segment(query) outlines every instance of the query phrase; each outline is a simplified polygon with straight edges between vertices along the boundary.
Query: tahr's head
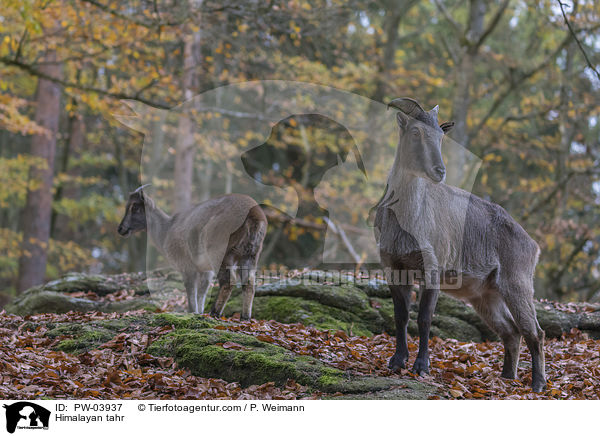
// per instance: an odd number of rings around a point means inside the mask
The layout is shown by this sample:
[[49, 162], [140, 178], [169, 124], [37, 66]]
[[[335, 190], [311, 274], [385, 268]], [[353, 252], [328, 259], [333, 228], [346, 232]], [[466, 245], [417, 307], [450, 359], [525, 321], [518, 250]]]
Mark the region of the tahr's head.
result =
[[441, 147], [443, 135], [452, 129], [454, 122], [448, 122], [438, 125], [438, 105], [429, 111], [425, 111], [416, 100], [408, 98], [398, 98], [391, 101], [387, 106], [399, 109], [397, 120], [400, 130], [399, 150], [400, 154], [400, 164], [402, 168], [417, 176], [429, 179], [435, 183], [441, 182], [446, 174], [446, 169], [442, 158]]
[[146, 184], [138, 188], [133, 192], [131, 192], [126, 206], [125, 216], [123, 218], [118, 228], [118, 232], [122, 237], [127, 237], [133, 233], [146, 230], [147, 226], [146, 215], [146, 201], [149, 200], [145, 195], [142, 189], [150, 185]]

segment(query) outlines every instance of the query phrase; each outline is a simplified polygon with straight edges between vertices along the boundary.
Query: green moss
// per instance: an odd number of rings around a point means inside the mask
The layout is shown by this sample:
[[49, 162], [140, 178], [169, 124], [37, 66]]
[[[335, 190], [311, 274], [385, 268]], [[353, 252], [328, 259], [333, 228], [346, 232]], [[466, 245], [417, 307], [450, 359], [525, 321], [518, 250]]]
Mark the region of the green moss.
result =
[[134, 317], [130, 316], [121, 318], [94, 321], [92, 324], [96, 326], [110, 330], [114, 332], [125, 331], [130, 331], [142, 329], [145, 329], [148, 324], [148, 316], [136, 316]]
[[[253, 309], [253, 318], [258, 319], [274, 320], [284, 323], [298, 323], [324, 330], [341, 330], [352, 335], [358, 335], [371, 336], [384, 330], [384, 320], [378, 312], [370, 307], [363, 308], [354, 312], [324, 305], [316, 301], [298, 297], [280, 296], [263, 296], [254, 298]], [[227, 304], [224, 315], [230, 316], [241, 311], [241, 298], [235, 297]]]
[[89, 330], [85, 327], [83, 330], [77, 333], [75, 337], [69, 339], [65, 339], [59, 342], [55, 347], [55, 349], [68, 353], [75, 354], [81, 353], [97, 347], [102, 344], [108, 341], [114, 337], [114, 332], [103, 329], [99, 329]]
[[[245, 334], [207, 328], [202, 330], [178, 329], [155, 341], [147, 350], [150, 354], [162, 356], [173, 356], [180, 366], [188, 368], [195, 375], [203, 377], [219, 378], [230, 381], [237, 381], [243, 386], [265, 383], [271, 381], [282, 386], [289, 379], [293, 379], [302, 384], [327, 392], [366, 392], [371, 390], [386, 389], [396, 384], [397, 380], [378, 377], [356, 377], [329, 366], [309, 356], [297, 355], [281, 347], [260, 341], [253, 337]], [[236, 344], [227, 348], [222, 347], [225, 342], [232, 342]]]
[[160, 326], [173, 326], [177, 329], [200, 329], [212, 327], [223, 323], [219, 321], [202, 315], [190, 314], [164, 313], [152, 315], [151, 325]]
[[324, 305], [350, 311], [354, 311], [367, 306], [368, 302], [367, 295], [361, 290], [353, 286], [345, 285], [328, 285], [324, 284], [320, 285], [310, 284], [294, 284], [293, 282], [284, 281], [271, 284], [263, 285], [260, 289], [259, 296], [286, 296], [299, 297], [318, 302]]
[[[284, 384], [289, 378], [308, 381], [308, 371], [304, 371], [298, 368], [306, 366], [305, 358], [301, 356], [296, 356], [284, 349], [258, 340], [251, 336], [222, 330], [204, 329], [200, 331], [185, 329], [178, 329], [153, 343], [147, 350], [150, 354], [173, 356], [179, 364], [190, 369], [193, 374], [204, 377], [214, 377], [238, 381], [243, 385], [258, 384], [273, 381], [279, 384]], [[226, 342], [238, 343], [241, 348], [224, 348], [222, 344]]]
[[340, 386], [344, 382], [344, 378], [342, 377], [343, 373], [338, 370], [330, 368], [324, 368], [321, 376], [318, 380], [318, 384], [322, 387], [329, 387]]
[[49, 338], [54, 338], [65, 337], [55, 347], [55, 349], [69, 353], [75, 354], [91, 350], [110, 340], [121, 332], [144, 331], [148, 329], [149, 322], [149, 318], [145, 316], [139, 316], [135, 317], [128, 317], [106, 320], [101, 320], [84, 323], [70, 323], [48, 324], [47, 327], [53, 327], [45, 333]]
[[56, 350], [71, 354], [77, 354], [78, 351], [82, 351], [80, 347], [81, 347], [81, 343], [75, 340], [71, 339], [67, 339], [58, 343], [58, 344], [55, 348]]

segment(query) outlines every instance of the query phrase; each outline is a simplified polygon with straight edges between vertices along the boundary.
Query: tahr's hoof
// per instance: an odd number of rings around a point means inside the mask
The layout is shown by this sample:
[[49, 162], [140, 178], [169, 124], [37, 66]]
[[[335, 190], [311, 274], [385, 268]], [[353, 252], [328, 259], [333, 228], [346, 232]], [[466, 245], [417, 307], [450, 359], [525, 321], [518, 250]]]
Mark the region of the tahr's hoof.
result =
[[532, 391], [538, 393], [544, 392], [546, 388], [546, 382], [542, 380], [543, 381], [535, 381], [535, 379], [532, 383]]
[[414, 364], [411, 372], [415, 373], [419, 375], [428, 374], [429, 372], [429, 360], [428, 358], [422, 359], [424, 358], [417, 358]]
[[397, 353], [395, 353], [391, 358], [387, 367], [391, 370], [395, 372], [399, 370], [399, 369], [403, 369], [405, 368], [408, 361], [408, 356], [401, 355]]
[[517, 379], [517, 374], [511, 371], [506, 371], [505, 373], [504, 369], [502, 373], [501, 372], [501, 377], [510, 380]]

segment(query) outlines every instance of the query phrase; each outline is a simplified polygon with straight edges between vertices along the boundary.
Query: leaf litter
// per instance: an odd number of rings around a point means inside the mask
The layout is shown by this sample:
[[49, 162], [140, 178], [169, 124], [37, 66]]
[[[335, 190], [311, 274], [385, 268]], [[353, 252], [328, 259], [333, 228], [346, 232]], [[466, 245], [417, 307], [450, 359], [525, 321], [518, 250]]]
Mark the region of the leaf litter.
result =
[[[96, 349], [77, 355], [55, 350], [55, 346], [68, 336], [51, 338], [46, 335], [49, 323], [82, 323], [120, 318], [145, 312], [138, 311], [121, 314], [93, 312], [86, 313], [44, 314], [22, 317], [0, 313], [0, 399], [67, 398], [96, 399], [320, 399], [321, 393], [290, 380], [281, 388], [272, 382], [243, 388], [236, 382], [193, 376], [187, 369], [180, 367], [170, 358], [152, 356], [144, 351], [153, 341], [172, 330], [171, 326], [157, 327], [148, 332], [120, 333]], [[394, 374], [386, 366], [395, 349], [395, 339], [384, 333], [370, 337], [351, 336], [342, 331], [321, 330], [300, 324], [289, 324], [261, 320], [241, 321], [235, 315], [219, 328], [252, 335], [261, 341], [281, 346], [297, 354], [311, 356], [334, 367], [354, 374], [417, 379], [438, 387], [438, 393], [429, 398], [466, 399], [600, 399], [600, 340], [589, 339], [584, 333], [574, 330], [559, 339], [546, 340], [545, 345], [547, 379], [547, 390], [539, 395], [530, 391], [531, 359], [523, 343], [517, 381], [500, 378], [503, 355], [502, 343], [496, 342], [473, 343], [435, 337], [430, 340], [430, 375], [418, 376], [406, 368]], [[416, 355], [419, 339], [409, 337], [410, 368]], [[229, 341], [218, 344], [226, 349], [245, 350], [243, 345]], [[38, 326], [31, 331], [31, 324]]]

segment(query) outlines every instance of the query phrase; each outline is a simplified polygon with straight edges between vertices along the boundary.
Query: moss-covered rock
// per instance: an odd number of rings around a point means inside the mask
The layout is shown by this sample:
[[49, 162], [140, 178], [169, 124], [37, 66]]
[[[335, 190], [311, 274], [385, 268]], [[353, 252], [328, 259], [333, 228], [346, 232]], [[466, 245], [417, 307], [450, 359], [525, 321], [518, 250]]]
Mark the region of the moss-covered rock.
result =
[[[284, 323], [301, 323], [305, 325], [316, 327], [320, 329], [341, 330], [349, 334], [370, 336], [374, 333], [379, 333], [385, 330], [384, 321], [380, 314], [375, 310], [368, 308], [360, 315], [352, 311], [324, 305], [319, 302], [298, 297], [282, 296], [268, 296], [255, 297], [253, 305], [253, 318], [258, 319], [272, 319]], [[241, 312], [241, 296], [239, 294], [233, 296], [225, 308], [224, 315], [228, 317]]]
[[168, 313], [162, 313], [158, 314], [155, 314], [150, 317], [149, 323], [153, 326], [172, 326], [177, 329], [186, 329], [195, 330], [207, 328], [213, 328], [218, 325], [228, 324], [226, 322], [208, 317], [204, 315], [192, 314]]
[[348, 285], [334, 285], [322, 284], [300, 283], [290, 280], [284, 280], [276, 283], [262, 285], [257, 288], [256, 295], [263, 296], [284, 296], [297, 297], [318, 302], [326, 306], [334, 307], [346, 310], [354, 310], [368, 304], [368, 296], [360, 289], [356, 287]]
[[[383, 314], [371, 304], [371, 300], [361, 289], [348, 285], [337, 286], [329, 284], [299, 283], [289, 280], [257, 287], [253, 307], [253, 317], [257, 319], [271, 319], [285, 323], [300, 323], [322, 329], [341, 330], [349, 334], [370, 336], [386, 331], [386, 321]], [[241, 311], [241, 297], [239, 289], [234, 289], [231, 297], [224, 310], [224, 316], [230, 316]], [[218, 291], [215, 287], [211, 293], [210, 305]]]
[[141, 285], [141, 281], [145, 275], [141, 273], [123, 274], [115, 276], [109, 276], [88, 274], [76, 273], [70, 273], [60, 279], [51, 281], [42, 286], [46, 291], [57, 292], [91, 291], [101, 296], [116, 292], [122, 289], [125, 281], [130, 289], [134, 289], [137, 294], [148, 294], [147, 289]]
[[[298, 278], [257, 286], [253, 308], [253, 317], [259, 319], [271, 319], [286, 323], [300, 323], [322, 329], [342, 330], [353, 335], [370, 335], [385, 332], [395, 334], [393, 304], [387, 284], [380, 279], [362, 280], [321, 271], [311, 271]], [[116, 276], [106, 276], [75, 274], [26, 291], [5, 308], [8, 312], [23, 315], [47, 312], [88, 311], [119, 312], [140, 309], [154, 311], [173, 295], [173, 289], [183, 289], [180, 275], [172, 270], [153, 271], [147, 278], [144, 274], [123, 274]], [[493, 333], [470, 306], [442, 293], [439, 298], [432, 326], [432, 335], [466, 341], [498, 340], [497, 336]], [[575, 327], [584, 330], [593, 337], [600, 337], [600, 310], [574, 313], [564, 312], [546, 304], [536, 303], [539, 322], [548, 337], [557, 337]], [[91, 291], [100, 296], [123, 289], [135, 289], [136, 298], [119, 301], [95, 301], [84, 298], [72, 297], [70, 293], [76, 291]], [[241, 312], [241, 298], [239, 289], [235, 289], [225, 309], [225, 317]], [[412, 306], [408, 330], [411, 335], [417, 335], [416, 314], [419, 306], [415, 302]], [[219, 290], [215, 287], [211, 291], [211, 298], [215, 297]], [[209, 299], [207, 310], [212, 303]]]
[[66, 313], [70, 311], [84, 312], [97, 311], [109, 313], [112, 312], [125, 312], [142, 309], [152, 311], [156, 310], [158, 306], [155, 301], [148, 296], [117, 301], [95, 301], [84, 298], [72, 297], [67, 293], [56, 292], [47, 290], [43, 287], [37, 287], [27, 291], [17, 298], [10, 304], [5, 307], [8, 312], [23, 316], [42, 313]]
[[61, 340], [55, 345], [55, 349], [72, 354], [77, 354], [85, 352], [98, 347], [103, 344], [109, 341], [121, 332], [138, 330], [141, 329], [146, 330], [148, 325], [148, 320], [143, 317], [127, 317], [111, 320], [101, 320], [84, 323], [71, 323], [51, 324], [46, 326], [50, 328], [45, 334], [50, 338], [60, 338]]
[[[250, 335], [208, 328], [199, 330], [177, 329], [152, 344], [147, 351], [151, 354], [162, 356], [173, 356], [180, 365], [190, 369], [192, 374], [204, 377], [220, 378], [239, 382], [245, 386], [273, 381], [277, 384], [283, 384], [290, 378], [304, 384], [314, 384], [322, 375], [318, 368], [324, 366], [301, 356], [296, 356], [280, 347], [260, 341]], [[343, 373], [337, 370], [337, 375], [341, 377]]]
[[[110, 312], [124, 312], [141, 309], [154, 310], [159, 306], [151, 296], [145, 283], [145, 274], [140, 273], [126, 274], [111, 276], [71, 273], [60, 279], [29, 289], [18, 296], [4, 308], [9, 312], [22, 316], [41, 313], [65, 313], [70, 311], [87, 312], [91, 311]], [[79, 297], [74, 297], [70, 294], [77, 292], [92, 292], [101, 297], [124, 289], [133, 290], [136, 298], [127, 299], [118, 301], [96, 300]]]
[[480, 342], [482, 339], [482, 334], [476, 327], [461, 319], [460, 318], [435, 314], [432, 321], [431, 331], [431, 335], [446, 339], [447, 338], [453, 338], [465, 342], [471, 341]]
[[408, 379], [398, 380], [397, 385], [388, 389], [376, 390], [368, 392], [348, 394], [341, 396], [327, 396], [323, 399], [341, 400], [424, 400], [438, 393], [436, 387], [420, 381]]
[[100, 347], [122, 333], [140, 332], [146, 334], [160, 326], [173, 326], [173, 330], [153, 342], [145, 351], [153, 355], [173, 357], [180, 367], [189, 369], [194, 375], [222, 379], [246, 386], [273, 382], [280, 386], [285, 385], [289, 378], [320, 392], [351, 394], [353, 398], [369, 397], [381, 391], [381, 397], [392, 396], [397, 399], [408, 398], [428, 398], [436, 387], [394, 377], [361, 376], [332, 367], [310, 356], [296, 354], [282, 347], [266, 342], [244, 333], [227, 330], [234, 322], [214, 319], [199, 315], [165, 313], [159, 314], [148, 313], [140, 315], [89, 321], [85, 323], [36, 320], [28, 322], [20, 328], [33, 329], [44, 327], [49, 338], [56, 339], [55, 349], [72, 354], [79, 354]]
[[284, 385], [288, 379], [293, 379], [302, 384], [325, 392], [362, 393], [386, 390], [397, 387], [402, 384], [402, 380], [396, 378], [356, 376], [327, 365], [309, 356], [298, 355], [278, 346], [259, 340], [252, 336], [241, 333], [212, 328], [215, 325], [192, 329], [187, 328], [194, 324], [194, 320], [184, 315], [177, 321], [178, 315], [169, 316], [170, 325], [181, 326], [156, 341], [147, 349], [148, 353], [159, 356], [169, 356], [174, 358], [180, 366], [187, 368], [196, 376], [209, 377], [239, 382], [243, 386], [273, 382], [279, 385]]

